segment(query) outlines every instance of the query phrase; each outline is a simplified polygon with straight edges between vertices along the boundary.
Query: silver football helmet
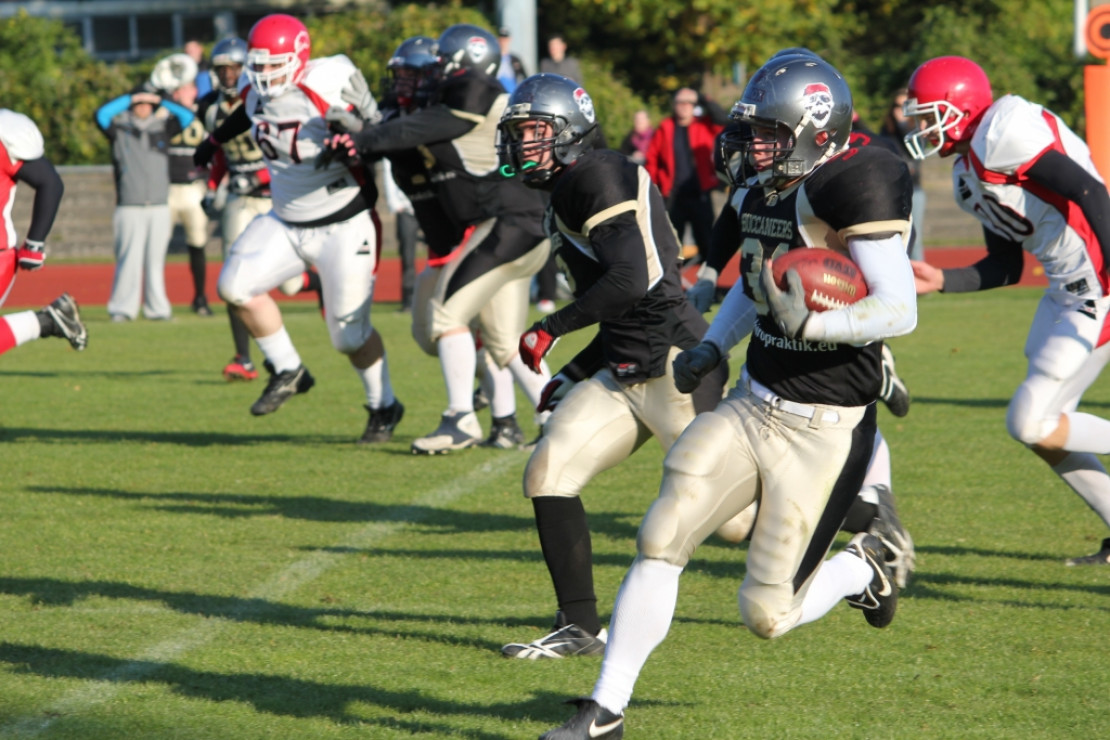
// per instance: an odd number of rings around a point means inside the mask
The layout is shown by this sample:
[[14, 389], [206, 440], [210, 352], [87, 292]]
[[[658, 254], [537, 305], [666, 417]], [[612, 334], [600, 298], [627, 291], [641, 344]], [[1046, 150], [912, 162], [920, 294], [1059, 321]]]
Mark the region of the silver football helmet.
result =
[[[754, 74], [728, 117], [735, 124], [721, 139], [721, 160], [731, 164], [726, 171], [734, 185], [741, 185], [752, 177], [767, 189], [778, 190], [809, 174], [818, 166], [845, 148], [850, 135], [853, 104], [849, 87], [838, 71], [816, 55], [792, 53], [773, 58]], [[753, 146], [772, 154], [770, 165], [759, 167], [754, 165]], [[775, 143], [756, 143], [753, 128], [775, 131]]]
[[[519, 174], [526, 185], [533, 187], [544, 187], [564, 167], [573, 163], [584, 153], [593, 148], [598, 124], [592, 100], [587, 92], [576, 82], [561, 75], [545, 73], [531, 76], [522, 82], [511, 95], [498, 126], [498, 151], [502, 162], [501, 173], [509, 178]], [[521, 126], [528, 122], [545, 122], [551, 126], [550, 135], [537, 140], [523, 141]], [[551, 152], [551, 166], [544, 166], [531, 159], [545, 152]]]
[[455, 24], [443, 31], [438, 40], [438, 57], [444, 75], [450, 75], [462, 69], [472, 69], [487, 75], [495, 75], [501, 60], [500, 48], [496, 38], [492, 32], [472, 24]]
[[[247, 53], [248, 49], [246, 41], [237, 37], [228, 37], [216, 43], [213, 48], [210, 55], [210, 66], [219, 78], [218, 68], [238, 66], [240, 73], [247, 63]], [[228, 97], [234, 97], [238, 94], [237, 79], [229, 87], [225, 87], [220, 80], [221, 91]]]

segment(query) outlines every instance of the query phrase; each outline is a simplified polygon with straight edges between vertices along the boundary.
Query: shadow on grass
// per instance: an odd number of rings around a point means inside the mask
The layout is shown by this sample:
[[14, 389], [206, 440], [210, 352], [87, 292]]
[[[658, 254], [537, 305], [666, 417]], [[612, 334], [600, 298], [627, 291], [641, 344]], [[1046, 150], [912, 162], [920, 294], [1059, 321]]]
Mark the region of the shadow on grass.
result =
[[[972, 408], [994, 408], [1003, 409], [1007, 408], [1010, 402], [1009, 398], [1002, 399], [994, 398], [967, 398], [920, 396], [912, 395], [912, 404], [933, 405], [942, 405]], [[1081, 405], [1081, 409], [1110, 408], [1110, 403], [1084, 400]]]
[[[199, 670], [167, 662], [122, 659], [95, 653], [3, 642], [0, 646], [0, 662], [7, 664], [12, 673], [32, 674], [43, 678], [93, 680], [121, 685], [161, 683], [179, 696], [211, 702], [237, 702], [252, 706], [256, 712], [291, 718], [322, 718], [341, 724], [387, 727], [420, 736], [472, 738], [476, 740], [515, 740], [519, 734], [470, 729], [435, 718], [446, 717], [539, 721], [557, 726], [571, 714], [563, 696], [542, 690], [519, 702], [468, 702], [447, 700], [419, 690], [397, 690], [373, 684], [374, 667], [368, 665], [366, 685], [324, 683], [288, 676], [254, 673], [233, 674]], [[370, 705], [394, 716], [372, 719], [359, 715], [357, 706]]]
[[280, 496], [241, 494], [207, 494], [180, 492], [156, 493], [137, 493], [105, 488], [28, 486], [26, 490], [36, 493], [107, 498], [138, 503], [170, 513], [209, 515], [225, 518], [274, 517], [319, 522], [343, 523], [354, 522], [406, 522], [418, 527], [437, 529], [448, 533], [525, 530], [534, 529], [533, 517], [468, 512], [417, 504], [388, 505], [365, 501], [347, 501], [315, 496]]
[[232, 447], [274, 443], [304, 445], [320, 445], [353, 444], [353, 438], [348, 435], [273, 434], [228, 433], [205, 431], [156, 432], [152, 431], [73, 429], [58, 429], [6, 427], [0, 429], [0, 442], [15, 443], [31, 438], [40, 443], [155, 443], [180, 445], [190, 447]]

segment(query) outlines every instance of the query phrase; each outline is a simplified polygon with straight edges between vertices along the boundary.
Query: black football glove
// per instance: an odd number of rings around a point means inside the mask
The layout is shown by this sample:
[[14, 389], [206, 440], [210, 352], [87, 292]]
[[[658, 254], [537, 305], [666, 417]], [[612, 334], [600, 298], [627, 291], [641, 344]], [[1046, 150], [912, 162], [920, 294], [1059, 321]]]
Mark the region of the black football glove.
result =
[[694, 347], [678, 354], [672, 362], [672, 370], [676, 387], [680, 392], [688, 394], [697, 389], [702, 379], [719, 365], [722, 358], [720, 350], [714, 343], [703, 341]]

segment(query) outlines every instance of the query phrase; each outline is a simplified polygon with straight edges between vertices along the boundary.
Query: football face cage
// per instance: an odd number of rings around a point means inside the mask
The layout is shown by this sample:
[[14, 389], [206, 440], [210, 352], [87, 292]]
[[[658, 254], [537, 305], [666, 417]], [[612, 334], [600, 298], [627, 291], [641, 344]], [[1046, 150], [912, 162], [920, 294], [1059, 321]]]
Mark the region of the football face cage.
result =
[[428, 99], [426, 93], [434, 83], [438, 72], [438, 57], [436, 41], [428, 36], [414, 36], [402, 42], [387, 63], [390, 77], [390, 91], [402, 109], [410, 110]]
[[245, 41], [237, 37], [230, 37], [220, 41], [213, 47], [210, 57], [210, 65], [217, 77], [221, 92], [228, 98], [238, 96], [238, 81], [247, 62], [248, 47]]
[[248, 45], [246, 74], [255, 91], [264, 98], [278, 97], [302, 80], [309, 58], [311, 46], [308, 32], [303, 23], [294, 17], [282, 14], [273, 14], [260, 19], [252, 29], [248, 37]]
[[500, 48], [496, 38], [491, 32], [473, 24], [455, 24], [446, 29], [440, 36], [437, 43], [439, 64], [443, 75], [448, 76], [465, 69], [471, 69], [491, 76], [495, 74], [500, 64]]
[[993, 101], [993, 95], [987, 75], [977, 63], [963, 57], [947, 56], [929, 60], [918, 67], [910, 78], [906, 102], [903, 107], [904, 115], [913, 118], [918, 128], [905, 137], [907, 149], [917, 159], [923, 159], [935, 153], [945, 157], [954, 153], [956, 145], [972, 137], [985, 111]]
[[[570, 165], [591, 148], [597, 127], [596, 114], [591, 98], [585, 90], [569, 78], [553, 74], [538, 74], [528, 78], [519, 85], [510, 98], [498, 126], [499, 134], [497, 148], [502, 164], [500, 171], [504, 177], [521, 176], [523, 182], [530, 187], [544, 187], [566, 166]], [[546, 123], [542, 131], [533, 124]]]
[[[730, 119], [735, 125], [731, 134], [721, 137], [721, 157], [730, 180], [736, 185], [748, 182], [753, 175], [764, 188], [779, 190], [802, 178], [846, 147], [851, 131], [852, 98], [847, 84], [837, 70], [819, 57], [808, 55], [787, 55], [771, 60], [757, 71], [732, 109]], [[753, 134], [757, 128], [775, 134], [757, 137]]]

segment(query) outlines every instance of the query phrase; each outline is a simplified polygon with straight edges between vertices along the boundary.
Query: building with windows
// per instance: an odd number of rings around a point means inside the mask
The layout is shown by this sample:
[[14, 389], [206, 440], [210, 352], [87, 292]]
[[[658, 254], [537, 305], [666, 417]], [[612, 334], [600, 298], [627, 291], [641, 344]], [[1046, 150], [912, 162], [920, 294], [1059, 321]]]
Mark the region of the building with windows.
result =
[[86, 50], [96, 57], [107, 61], [140, 59], [172, 48], [181, 48], [187, 40], [196, 40], [206, 44], [233, 34], [244, 36], [259, 18], [274, 12], [304, 13], [333, 11], [356, 5], [367, 4], [365, 0], [197, 0], [0, 0], [0, 20], [22, 12], [35, 16], [59, 19], [79, 35]]

